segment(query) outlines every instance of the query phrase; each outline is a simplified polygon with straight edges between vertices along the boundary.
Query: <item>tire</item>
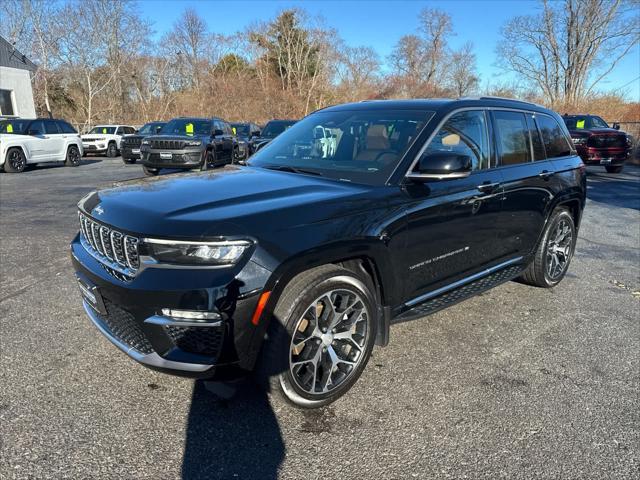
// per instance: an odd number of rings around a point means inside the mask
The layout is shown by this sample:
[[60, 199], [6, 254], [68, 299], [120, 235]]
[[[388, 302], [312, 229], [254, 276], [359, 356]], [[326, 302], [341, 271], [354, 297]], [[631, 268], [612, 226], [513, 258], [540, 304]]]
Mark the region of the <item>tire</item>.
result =
[[160, 169], [156, 168], [150, 168], [144, 165], [142, 166], [144, 174], [147, 176], [157, 176], [159, 173]]
[[[302, 272], [287, 285], [274, 310], [267, 336], [256, 369], [257, 382], [275, 395], [298, 407], [307, 408], [317, 408], [330, 404], [348, 391], [357, 380], [368, 362], [376, 338], [376, 296], [367, 285], [371, 282], [348, 270], [334, 265], [326, 265]], [[329, 305], [336, 302], [338, 306], [329, 310]]]
[[20, 173], [24, 171], [26, 167], [27, 163], [26, 158], [23, 151], [19, 148], [11, 148], [7, 151], [4, 163], [4, 168], [5, 172], [10, 173]]
[[118, 152], [116, 144], [114, 142], [110, 142], [108, 145], [106, 155], [107, 157], [112, 158], [116, 157]]
[[551, 288], [558, 284], [565, 276], [574, 253], [577, 239], [577, 234], [573, 218], [570, 212], [562, 207], [553, 212], [547, 224], [541, 241], [537, 248], [533, 259], [526, 269], [521, 278], [526, 284], [544, 288]]
[[200, 171], [205, 171], [215, 166], [215, 161], [216, 161], [214, 152], [210, 151], [208, 151], [200, 167]]
[[81, 156], [78, 147], [75, 145], [70, 145], [67, 150], [67, 153], [65, 161], [65, 166], [72, 167], [76, 167], [80, 165], [81, 161]]
[[623, 165], [618, 165], [616, 166], [605, 166], [606, 172], [609, 173], [621, 173], [623, 169]]
[[134, 158], [124, 158], [123, 156], [123, 162], [126, 164], [134, 164], [136, 163], [136, 159]]

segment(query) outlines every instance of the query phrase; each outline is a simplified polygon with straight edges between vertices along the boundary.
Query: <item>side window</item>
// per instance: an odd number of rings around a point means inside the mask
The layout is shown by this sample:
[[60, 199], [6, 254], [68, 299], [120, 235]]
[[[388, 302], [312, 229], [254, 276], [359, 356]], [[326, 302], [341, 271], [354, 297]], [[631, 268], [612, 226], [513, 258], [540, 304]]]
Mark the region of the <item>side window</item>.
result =
[[535, 121], [535, 116], [532, 114], [526, 114], [530, 137], [533, 149], [534, 161], [542, 160], [546, 159], [545, 151], [541, 137]]
[[497, 143], [499, 147], [500, 162], [500, 166], [505, 166], [531, 162], [531, 150], [529, 142], [529, 131], [524, 114], [519, 112], [503, 111], [496, 111], [494, 114]]
[[45, 129], [45, 133], [48, 134], [57, 134], [61, 133], [58, 129], [57, 123], [55, 121], [51, 120], [46, 120], [44, 121]]
[[549, 116], [540, 114], [542, 115], [536, 115], [536, 121], [541, 133], [547, 156], [547, 158], [553, 158], [567, 156], [571, 154], [572, 150], [571, 146], [564, 133], [564, 132], [555, 119]]
[[425, 155], [437, 152], [453, 152], [468, 156], [472, 159], [473, 170], [485, 169], [489, 167], [489, 142], [485, 112], [481, 110], [459, 112], [451, 116], [434, 136], [426, 150]]
[[45, 132], [44, 125], [42, 121], [40, 120], [36, 120], [38, 121], [34, 121], [29, 125], [28, 130], [30, 135], [43, 135]]
[[128, 134], [133, 134], [135, 133], [135, 129], [132, 127], [125, 127], [125, 132]]
[[123, 133], [123, 128], [121, 127], [117, 127], [115, 133], [115, 135], [122, 135]]
[[58, 121], [58, 127], [62, 133], [69, 134], [73, 134], [77, 133], [75, 129], [69, 124], [66, 122], [62, 121]]
[[233, 132], [229, 124], [225, 122], [224, 123], [224, 130], [225, 134], [229, 135], [233, 135]]

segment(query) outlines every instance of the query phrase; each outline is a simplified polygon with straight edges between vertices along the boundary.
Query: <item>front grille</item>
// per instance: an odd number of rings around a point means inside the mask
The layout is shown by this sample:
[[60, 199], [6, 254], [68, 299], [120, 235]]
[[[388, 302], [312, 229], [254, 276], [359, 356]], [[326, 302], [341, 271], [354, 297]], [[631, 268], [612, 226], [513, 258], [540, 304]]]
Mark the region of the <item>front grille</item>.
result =
[[190, 327], [174, 326], [164, 326], [166, 332], [176, 346], [185, 352], [213, 357], [218, 357], [223, 343], [223, 336], [224, 327], [213, 327], [209, 326], [205, 327]]
[[185, 148], [185, 142], [180, 140], [157, 140], [153, 139], [150, 143], [151, 143], [151, 148], [153, 149], [176, 150], [180, 150]]
[[140, 146], [142, 141], [142, 138], [126, 138], [126, 137], [122, 139], [122, 143], [124, 147], [125, 146], [132, 148], [135, 148]]
[[100, 318], [113, 336], [127, 345], [144, 354], [148, 354], [153, 353], [153, 349], [149, 341], [143, 332], [140, 324], [136, 321], [134, 316], [114, 303], [106, 299], [103, 299], [107, 315], [100, 315]]
[[129, 276], [134, 275], [140, 265], [138, 250], [139, 239], [100, 224], [94, 221], [90, 217], [80, 212], [78, 214], [83, 245], [97, 259], [109, 267]]
[[620, 148], [626, 147], [627, 143], [625, 135], [593, 135], [589, 137], [587, 145], [594, 148]]

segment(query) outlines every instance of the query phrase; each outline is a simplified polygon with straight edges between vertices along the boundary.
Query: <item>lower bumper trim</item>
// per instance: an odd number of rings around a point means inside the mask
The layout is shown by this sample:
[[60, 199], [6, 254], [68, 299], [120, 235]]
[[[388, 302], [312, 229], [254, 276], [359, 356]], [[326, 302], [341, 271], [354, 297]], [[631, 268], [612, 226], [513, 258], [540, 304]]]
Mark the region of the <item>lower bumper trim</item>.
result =
[[156, 353], [144, 354], [117, 339], [109, 330], [94, 309], [83, 299], [83, 307], [92, 322], [96, 327], [110, 342], [137, 362], [153, 367], [191, 372], [204, 372], [212, 368], [213, 365], [178, 362], [167, 360]]

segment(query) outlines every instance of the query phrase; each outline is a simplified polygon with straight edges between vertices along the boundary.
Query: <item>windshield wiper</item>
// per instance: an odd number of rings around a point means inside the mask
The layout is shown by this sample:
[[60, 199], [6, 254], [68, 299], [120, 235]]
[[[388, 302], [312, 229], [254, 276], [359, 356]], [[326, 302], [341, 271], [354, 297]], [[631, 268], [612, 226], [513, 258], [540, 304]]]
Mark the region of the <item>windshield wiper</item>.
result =
[[263, 167], [263, 168], [294, 173], [305, 174], [309, 174], [319, 176], [323, 176], [322, 173], [316, 171], [299, 168], [286, 165], [267, 165]]

